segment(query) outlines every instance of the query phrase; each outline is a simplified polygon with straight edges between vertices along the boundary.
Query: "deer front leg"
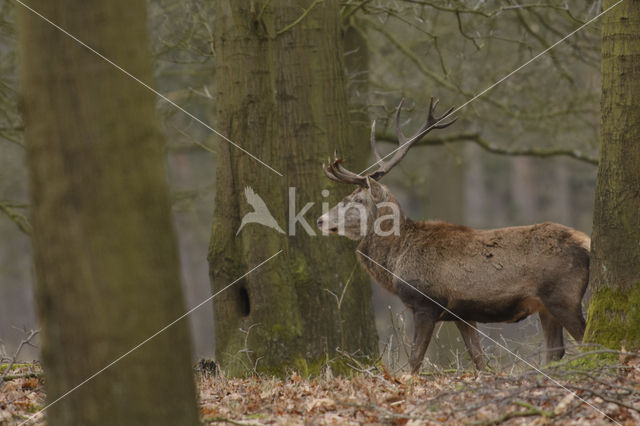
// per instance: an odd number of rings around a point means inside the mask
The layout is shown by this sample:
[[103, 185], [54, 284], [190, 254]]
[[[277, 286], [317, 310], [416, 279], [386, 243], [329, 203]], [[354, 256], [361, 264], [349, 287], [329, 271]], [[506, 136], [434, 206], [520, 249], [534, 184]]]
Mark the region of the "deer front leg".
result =
[[414, 339], [409, 362], [411, 368], [412, 374], [418, 373], [425, 354], [431, 339], [436, 322], [436, 316], [433, 312], [427, 311], [414, 311]]
[[479, 336], [477, 329], [477, 322], [472, 322], [454, 321], [472, 358], [474, 364], [477, 370], [483, 370], [485, 367], [485, 363], [482, 348], [480, 343]]
[[413, 312], [414, 318], [414, 339], [409, 362], [413, 375], [418, 372], [431, 339], [434, 328], [438, 317], [442, 310], [427, 297], [424, 292], [418, 290], [422, 284], [420, 281], [411, 281], [397, 280], [396, 287], [397, 294], [403, 303]]

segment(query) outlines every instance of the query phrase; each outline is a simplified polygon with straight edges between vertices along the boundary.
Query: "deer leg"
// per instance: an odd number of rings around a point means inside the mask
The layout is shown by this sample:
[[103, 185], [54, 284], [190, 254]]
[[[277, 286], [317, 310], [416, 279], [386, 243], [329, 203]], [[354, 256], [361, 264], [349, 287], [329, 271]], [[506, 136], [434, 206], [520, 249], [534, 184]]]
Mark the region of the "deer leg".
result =
[[420, 367], [431, 339], [434, 328], [436, 323], [435, 316], [432, 312], [418, 311], [414, 311], [414, 339], [409, 362], [411, 368], [412, 374], [418, 373]]
[[476, 322], [472, 322], [454, 321], [462, 337], [465, 344], [471, 355], [474, 364], [477, 370], [483, 370], [485, 367], [485, 363], [482, 348], [480, 341]]
[[556, 304], [545, 304], [545, 307], [548, 311], [571, 335], [578, 343], [582, 342], [586, 326], [585, 320], [582, 314], [582, 310], [580, 305], [572, 307], [568, 304], [564, 305]]
[[545, 338], [546, 347], [545, 358], [545, 364], [559, 360], [563, 357], [565, 351], [564, 349], [562, 324], [555, 319], [554, 316], [545, 309], [539, 311], [539, 316]]

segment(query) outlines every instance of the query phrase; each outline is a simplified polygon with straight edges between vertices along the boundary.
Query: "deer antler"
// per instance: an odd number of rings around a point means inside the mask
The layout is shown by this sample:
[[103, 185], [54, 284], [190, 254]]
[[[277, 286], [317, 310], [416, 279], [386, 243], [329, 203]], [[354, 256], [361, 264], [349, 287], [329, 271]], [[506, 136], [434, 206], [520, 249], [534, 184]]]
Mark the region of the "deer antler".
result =
[[378, 180], [387, 173], [402, 160], [412, 146], [433, 129], [440, 129], [448, 127], [456, 121], [456, 117], [445, 123], [440, 122], [450, 115], [454, 108], [452, 107], [441, 116], [439, 117], [434, 116], [435, 110], [439, 102], [432, 97], [430, 100], [429, 110], [427, 119], [416, 134], [409, 138], [405, 136], [400, 127], [400, 113], [405, 99], [402, 99], [396, 110], [395, 117], [395, 125], [398, 142], [398, 146], [392, 159], [385, 163], [375, 149], [375, 129], [372, 127], [371, 141], [371, 145], [378, 160], [379, 167], [375, 172], [371, 174], [371, 177]]
[[361, 186], [366, 186], [366, 177], [359, 175], [348, 170], [342, 166], [342, 159], [338, 157], [337, 152], [334, 152], [334, 159], [333, 163], [329, 157], [326, 169], [323, 165], [323, 171], [328, 178], [339, 183], [346, 183], [355, 184]]
[[[440, 122], [450, 115], [454, 109], [453, 107], [439, 117], [434, 116], [435, 110], [439, 101], [431, 97], [427, 120], [416, 134], [409, 138], [405, 136], [400, 127], [400, 113], [405, 99], [402, 99], [396, 110], [395, 119], [396, 134], [398, 139], [398, 147], [390, 161], [385, 162], [376, 149], [375, 126], [375, 121], [372, 122], [370, 144], [379, 168], [368, 176], [376, 180], [378, 180], [386, 174], [403, 159], [411, 147], [433, 129], [440, 129], [448, 127], [455, 122], [457, 117], [445, 123]], [[323, 165], [323, 171], [328, 178], [337, 182], [355, 184], [362, 186], [366, 185], [366, 177], [352, 172], [342, 166], [342, 159], [337, 157], [337, 153], [334, 153], [334, 161], [329, 160], [326, 169]]]

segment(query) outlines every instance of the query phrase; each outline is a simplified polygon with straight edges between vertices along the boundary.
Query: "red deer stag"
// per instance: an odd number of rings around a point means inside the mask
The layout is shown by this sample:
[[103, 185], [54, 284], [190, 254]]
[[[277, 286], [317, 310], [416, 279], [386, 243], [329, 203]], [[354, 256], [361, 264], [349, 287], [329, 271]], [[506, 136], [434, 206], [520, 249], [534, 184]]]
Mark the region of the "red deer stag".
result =
[[411, 138], [406, 138], [400, 128], [399, 119], [402, 101], [394, 116], [399, 148], [387, 163], [376, 151], [375, 121], [371, 133], [371, 146], [377, 160], [378, 169], [369, 175], [356, 174], [346, 169], [337, 155], [322, 169], [328, 178], [337, 182], [357, 185], [357, 189], [317, 220], [317, 225], [325, 233], [336, 233], [360, 242], [357, 249], [358, 259], [371, 276], [385, 288], [398, 296], [413, 313], [415, 329], [410, 365], [414, 374], [419, 370], [437, 321], [455, 321], [477, 369], [484, 369], [484, 362], [476, 322], [517, 322], [535, 313], [539, 314], [546, 343], [546, 362], [560, 359], [564, 355], [563, 326], [578, 342], [582, 342], [585, 326], [581, 305], [588, 281], [589, 251], [590, 239], [583, 232], [555, 223], [550, 223], [485, 230], [480, 230], [438, 221], [414, 221], [404, 215], [389, 189], [377, 182], [406, 156], [409, 149], [432, 129], [446, 128], [456, 120], [440, 123], [451, 114], [452, 108], [440, 117], [433, 117], [437, 102], [431, 101], [428, 117], [421, 129]]

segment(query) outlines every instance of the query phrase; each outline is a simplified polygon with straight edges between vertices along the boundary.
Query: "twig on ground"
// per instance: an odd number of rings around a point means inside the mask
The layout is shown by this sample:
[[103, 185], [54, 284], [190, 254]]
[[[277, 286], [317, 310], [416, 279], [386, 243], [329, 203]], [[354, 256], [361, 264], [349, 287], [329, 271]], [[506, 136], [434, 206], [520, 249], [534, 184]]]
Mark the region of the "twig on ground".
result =
[[521, 411], [512, 411], [508, 412], [497, 418], [489, 421], [483, 424], [487, 426], [492, 425], [500, 424], [510, 419], [520, 417], [540, 416], [546, 418], [552, 418], [556, 415], [552, 412], [540, 409], [533, 405], [523, 401], [514, 401], [513, 404], [521, 406], [527, 408], [527, 410]]
[[28, 332], [24, 331], [26, 335], [21, 341], [13, 355], [10, 359], [9, 363], [6, 369], [3, 374], [0, 378], [0, 389], [1, 389], [10, 372], [18, 357], [23, 347], [26, 345], [32, 346], [31, 341], [39, 332], [39, 330], [31, 330]]

